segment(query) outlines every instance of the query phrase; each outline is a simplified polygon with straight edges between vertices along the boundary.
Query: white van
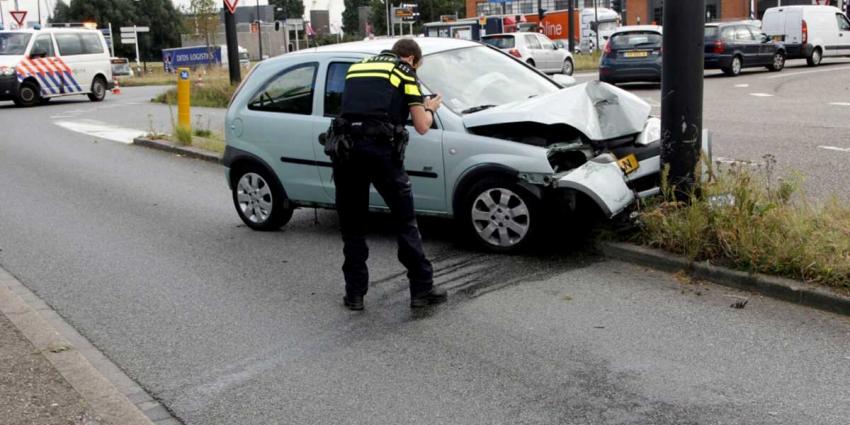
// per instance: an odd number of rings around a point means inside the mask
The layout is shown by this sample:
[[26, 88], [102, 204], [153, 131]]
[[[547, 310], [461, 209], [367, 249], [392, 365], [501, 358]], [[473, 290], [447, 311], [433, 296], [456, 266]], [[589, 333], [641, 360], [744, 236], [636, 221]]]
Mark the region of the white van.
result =
[[87, 95], [91, 101], [102, 101], [113, 84], [112, 66], [106, 43], [100, 31], [80, 28], [65, 29], [51, 28], [40, 30], [22, 30], [0, 31], [0, 100], [11, 100], [20, 106], [33, 106], [47, 101], [52, 97], [75, 95]]
[[806, 58], [810, 67], [819, 65], [823, 57], [850, 56], [850, 21], [839, 8], [828, 6], [781, 6], [767, 9], [763, 17], [763, 31], [769, 36], [784, 43], [787, 53], [787, 59]]

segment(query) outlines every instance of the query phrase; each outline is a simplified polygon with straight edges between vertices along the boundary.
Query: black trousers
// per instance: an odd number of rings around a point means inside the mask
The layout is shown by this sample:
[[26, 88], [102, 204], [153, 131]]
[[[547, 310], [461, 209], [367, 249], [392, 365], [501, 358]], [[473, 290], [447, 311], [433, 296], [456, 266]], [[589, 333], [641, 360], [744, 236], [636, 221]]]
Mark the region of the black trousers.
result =
[[366, 262], [369, 254], [365, 238], [366, 234], [370, 189], [372, 183], [389, 207], [397, 235], [398, 259], [407, 269], [411, 295], [416, 296], [427, 292], [433, 287], [433, 269], [425, 255], [415, 215], [410, 181], [390, 142], [359, 137], [354, 143], [349, 159], [343, 163], [334, 162], [334, 179], [336, 190], [336, 201], [344, 247], [344, 260], [343, 271], [348, 295], [365, 295], [368, 289], [369, 274]]

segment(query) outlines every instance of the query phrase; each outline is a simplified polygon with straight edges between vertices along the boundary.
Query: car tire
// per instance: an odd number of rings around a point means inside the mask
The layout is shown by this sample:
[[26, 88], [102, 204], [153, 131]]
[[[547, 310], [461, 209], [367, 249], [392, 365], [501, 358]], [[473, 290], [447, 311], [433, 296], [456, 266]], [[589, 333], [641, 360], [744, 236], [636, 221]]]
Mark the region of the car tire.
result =
[[536, 239], [538, 229], [542, 227], [543, 218], [540, 199], [521, 186], [507, 178], [493, 176], [482, 179], [469, 188], [464, 198], [457, 216], [461, 225], [477, 245], [491, 252], [504, 253], [515, 252], [523, 249]]
[[291, 219], [294, 209], [287, 197], [283, 188], [275, 176], [260, 166], [253, 165], [234, 169], [232, 197], [236, 210], [241, 220], [251, 229], [259, 231], [268, 231], [277, 230]]
[[32, 107], [40, 104], [41, 98], [38, 85], [28, 81], [22, 83], [19, 88], [17, 97], [13, 101], [17, 106]]
[[820, 49], [821, 48], [815, 48], [810, 56], [806, 58], [808, 66], [812, 67], [816, 67], [819, 66], [822, 60], [822, 53]]
[[562, 74], [569, 76], [572, 76], [574, 73], [574, 64], [572, 58], [568, 58], [564, 61], [564, 65], [562, 67]]
[[739, 76], [743, 68], [743, 61], [741, 56], [737, 55], [733, 57], [731, 62], [729, 66], [722, 68], [723, 72], [728, 76]]
[[785, 59], [786, 61], [785, 55], [781, 52], [776, 52], [773, 57], [773, 61], [771, 65], [767, 66], [768, 69], [773, 72], [777, 72], [783, 70], [785, 65]]
[[528, 59], [526, 62], [529, 66], [534, 67], [536, 67], [536, 65], [533, 59]]
[[91, 85], [91, 91], [88, 95], [89, 99], [94, 102], [99, 102], [104, 100], [106, 96], [107, 87], [106, 82], [102, 77], [98, 76], [93, 81]]

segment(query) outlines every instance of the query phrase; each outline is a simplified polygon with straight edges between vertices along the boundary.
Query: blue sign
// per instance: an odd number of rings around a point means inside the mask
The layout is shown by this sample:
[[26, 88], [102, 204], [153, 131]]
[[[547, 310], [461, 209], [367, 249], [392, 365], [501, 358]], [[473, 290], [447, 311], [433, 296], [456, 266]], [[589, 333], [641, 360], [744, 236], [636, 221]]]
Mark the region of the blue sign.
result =
[[193, 68], [200, 65], [221, 64], [221, 48], [218, 46], [211, 47], [211, 52], [204, 46], [195, 46], [182, 48], [162, 49], [162, 55], [163, 61], [166, 71], [172, 72], [181, 67], [188, 67]]
[[184, 80], [188, 80], [189, 78], [189, 72], [186, 70], [184, 70], [180, 72], [180, 79]]

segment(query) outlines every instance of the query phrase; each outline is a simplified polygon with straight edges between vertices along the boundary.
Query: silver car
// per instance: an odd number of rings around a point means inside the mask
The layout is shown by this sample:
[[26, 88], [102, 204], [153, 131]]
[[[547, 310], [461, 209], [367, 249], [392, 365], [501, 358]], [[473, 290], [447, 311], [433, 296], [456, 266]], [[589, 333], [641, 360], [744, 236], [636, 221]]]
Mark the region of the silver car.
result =
[[574, 72], [574, 63], [572, 55], [567, 49], [562, 48], [560, 44], [554, 42], [545, 35], [532, 32], [509, 33], [486, 35], [481, 38], [482, 42], [491, 45], [504, 51], [547, 73], [561, 73], [571, 76]]
[[[609, 219], [625, 212], [637, 197], [658, 193], [659, 167], [659, 120], [649, 117], [650, 106], [635, 96], [607, 84], [589, 83], [567, 87], [499, 50], [479, 43], [453, 39], [427, 38], [417, 40], [423, 51], [423, 63], [418, 72], [425, 93], [441, 93], [445, 104], [437, 113], [434, 128], [423, 136], [412, 130], [404, 166], [412, 181], [417, 213], [457, 219], [469, 235], [487, 249], [504, 252], [524, 247], [547, 229], [549, 217], [587, 206]], [[316, 140], [339, 112], [346, 71], [352, 63], [390, 48], [396, 40], [386, 39], [326, 46], [276, 57], [258, 64], [234, 95], [226, 116], [226, 152], [223, 160], [236, 211], [245, 224], [256, 230], [274, 230], [287, 223], [297, 207], [334, 208], [335, 191], [331, 163]], [[370, 206], [375, 210], [387, 209], [381, 198], [373, 189]], [[569, 220], [558, 220], [559, 225], [569, 225]]]

